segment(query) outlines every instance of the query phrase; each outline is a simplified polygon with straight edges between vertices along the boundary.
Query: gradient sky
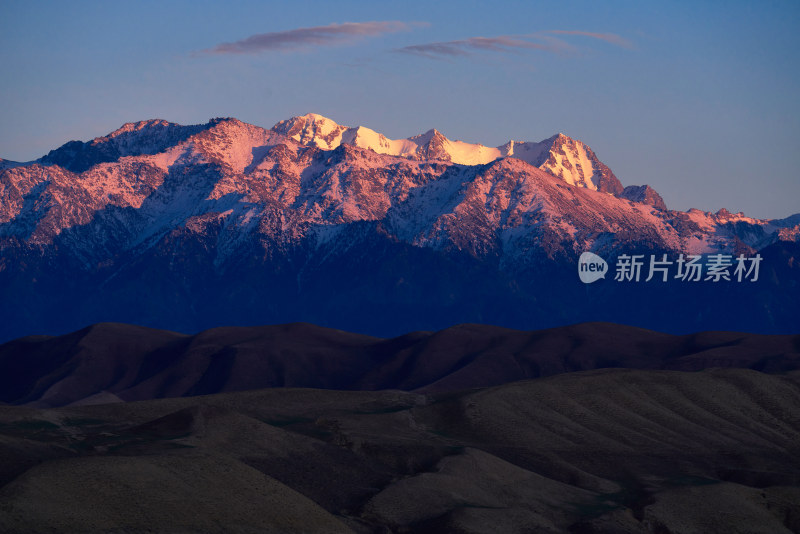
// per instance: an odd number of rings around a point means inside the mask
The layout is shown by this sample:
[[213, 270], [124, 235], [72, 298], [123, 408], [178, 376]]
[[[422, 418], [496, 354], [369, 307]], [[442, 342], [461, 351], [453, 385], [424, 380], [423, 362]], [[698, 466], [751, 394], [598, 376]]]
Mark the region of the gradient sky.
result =
[[408, 137], [435, 127], [450, 138], [496, 146], [510, 139], [539, 141], [559, 131], [588, 143], [625, 185], [648, 183], [661, 193], [670, 208], [716, 210], [723, 207], [757, 217], [777, 218], [800, 212], [800, 176], [797, 169], [800, 135], [800, 2], [494, 2], [300, 2], [207, 2], [203, 1], [133, 2], [52, 2], [3, 0], [0, 8], [0, 157], [20, 161], [32, 160], [71, 139], [86, 140], [109, 133], [127, 121], [161, 118], [184, 124], [205, 123], [210, 117], [231, 116], [264, 127], [295, 115], [317, 112], [345, 125], [365, 125], [392, 138]]

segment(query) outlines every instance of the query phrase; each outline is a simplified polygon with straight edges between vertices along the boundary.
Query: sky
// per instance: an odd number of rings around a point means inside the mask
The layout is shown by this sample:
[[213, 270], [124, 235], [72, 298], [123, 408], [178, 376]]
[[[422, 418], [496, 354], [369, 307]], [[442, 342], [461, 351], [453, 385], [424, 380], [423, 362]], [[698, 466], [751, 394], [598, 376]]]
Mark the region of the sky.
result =
[[722, 208], [760, 218], [781, 218], [800, 211], [800, 175], [797, 163], [800, 128], [800, 2], [679, 1], [663, 2], [525, 2], [422, 1], [386, 2], [141, 1], [135, 2], [58, 2], [2, 0], [0, 12], [0, 159], [30, 161], [72, 139], [85, 140], [108, 134], [126, 122], [159, 118], [183, 124], [206, 123], [211, 117], [232, 117], [268, 128], [280, 120], [314, 111], [346, 126], [366, 126], [393, 138], [404, 138], [436, 128], [449, 138], [497, 147], [507, 141], [539, 141], [560, 132], [587, 143], [625, 185], [649, 184], [657, 190], [671, 209], [715, 211]]

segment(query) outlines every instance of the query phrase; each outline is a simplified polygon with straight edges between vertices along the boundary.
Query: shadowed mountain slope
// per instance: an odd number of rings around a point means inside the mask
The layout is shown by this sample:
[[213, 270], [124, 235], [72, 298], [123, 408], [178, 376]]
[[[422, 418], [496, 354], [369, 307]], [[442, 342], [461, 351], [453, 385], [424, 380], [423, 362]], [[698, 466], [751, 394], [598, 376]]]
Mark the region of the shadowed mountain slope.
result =
[[60, 337], [37, 336], [19, 339], [0, 346], [0, 402], [46, 406], [187, 396], [272, 387], [303, 387], [356, 390], [400, 389], [409, 391], [436, 392], [503, 384], [511, 381], [600, 368], [671, 369], [693, 371], [714, 367], [750, 368], [767, 372], [782, 372], [800, 368], [800, 336], [769, 336], [727, 332], [707, 332], [680, 337], [611, 323], [590, 323], [530, 332], [473, 324], [459, 325], [437, 332], [415, 332], [387, 340], [300, 323], [272, 326], [215, 328], [192, 336], [122, 324], [103, 323]]

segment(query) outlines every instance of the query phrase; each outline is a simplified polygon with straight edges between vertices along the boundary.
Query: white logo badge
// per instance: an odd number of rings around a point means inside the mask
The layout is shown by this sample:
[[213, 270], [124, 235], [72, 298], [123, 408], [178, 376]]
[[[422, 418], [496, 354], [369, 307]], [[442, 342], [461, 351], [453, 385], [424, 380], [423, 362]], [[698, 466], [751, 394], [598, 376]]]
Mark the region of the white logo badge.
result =
[[592, 283], [601, 278], [605, 278], [608, 271], [608, 266], [606, 261], [599, 256], [591, 252], [583, 252], [579, 258], [578, 267], [578, 273], [581, 281], [586, 284]]

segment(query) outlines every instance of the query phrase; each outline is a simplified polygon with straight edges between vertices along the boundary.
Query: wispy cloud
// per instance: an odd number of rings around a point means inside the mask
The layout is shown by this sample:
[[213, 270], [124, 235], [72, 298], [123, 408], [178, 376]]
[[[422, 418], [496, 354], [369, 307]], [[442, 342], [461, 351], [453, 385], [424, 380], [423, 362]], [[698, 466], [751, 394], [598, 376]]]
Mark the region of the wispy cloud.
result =
[[222, 43], [212, 48], [201, 51], [200, 53], [210, 55], [243, 54], [251, 54], [265, 52], [285, 52], [297, 50], [303, 48], [329, 46], [349, 43], [365, 37], [371, 37], [409, 30], [424, 23], [409, 23], [398, 21], [374, 21], [357, 23], [352, 22], [322, 26], [302, 28], [253, 35], [238, 41], [227, 43]]
[[553, 42], [536, 42], [513, 36], [499, 36], [495, 37], [473, 37], [468, 39], [412, 45], [397, 49], [398, 52], [434, 58], [462, 56], [467, 56], [479, 51], [502, 52], [509, 52], [517, 49], [535, 49], [551, 51], [556, 51], [558, 44]]
[[505, 35], [493, 37], [475, 37], [459, 40], [427, 43], [407, 46], [394, 50], [398, 52], [435, 59], [443, 59], [473, 55], [477, 52], [494, 52], [505, 53], [516, 52], [526, 49], [533, 49], [553, 53], [573, 52], [577, 48], [563, 38], [555, 37], [555, 35], [575, 35], [589, 37], [601, 40], [630, 49], [633, 45], [625, 39], [615, 34], [605, 33], [597, 33], [578, 31], [554, 30], [544, 32], [521, 35]]
[[633, 48], [633, 43], [616, 34], [610, 33], [599, 33], [571, 30], [551, 30], [546, 33], [565, 35], [573, 35], [584, 36], [605, 41], [625, 48]]

